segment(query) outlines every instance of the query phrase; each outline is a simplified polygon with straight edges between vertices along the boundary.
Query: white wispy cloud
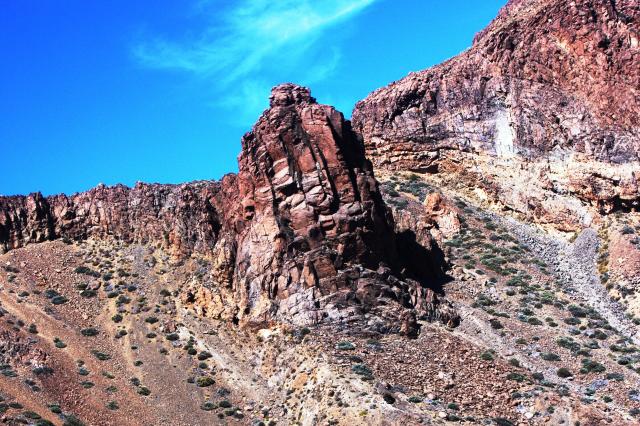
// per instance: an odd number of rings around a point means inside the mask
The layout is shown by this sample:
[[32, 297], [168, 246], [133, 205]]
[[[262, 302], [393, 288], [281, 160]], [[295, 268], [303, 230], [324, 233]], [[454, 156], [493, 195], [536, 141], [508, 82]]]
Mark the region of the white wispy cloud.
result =
[[[378, 0], [240, 0], [231, 7], [222, 10], [215, 0], [200, 0], [197, 10], [210, 18], [209, 23], [198, 35], [179, 41], [159, 38], [147, 39], [135, 45], [134, 54], [141, 64], [152, 68], [182, 70], [211, 81], [222, 94], [219, 103], [233, 107], [247, 103], [247, 98], [268, 91], [271, 79], [295, 74], [300, 76], [301, 83], [308, 84], [323, 80], [330, 76], [340, 62], [341, 52], [337, 46], [332, 47], [328, 56], [319, 57], [313, 54], [313, 49], [327, 32], [336, 28]], [[233, 85], [233, 94], [228, 90]]]

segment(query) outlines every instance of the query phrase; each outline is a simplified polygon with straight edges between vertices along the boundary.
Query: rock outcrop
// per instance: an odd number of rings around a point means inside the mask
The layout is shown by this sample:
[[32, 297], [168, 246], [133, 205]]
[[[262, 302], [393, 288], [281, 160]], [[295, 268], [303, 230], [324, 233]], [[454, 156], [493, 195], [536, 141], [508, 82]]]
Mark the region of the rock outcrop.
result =
[[638, 181], [640, 177], [640, 66], [640, 7], [636, 0], [574, 0], [511, 0], [489, 26], [477, 35], [471, 48], [441, 65], [416, 73], [374, 92], [356, 105], [353, 115], [354, 129], [363, 136], [368, 156], [379, 169], [440, 172], [454, 176], [453, 180], [466, 179], [466, 186], [477, 186], [490, 198], [537, 221], [553, 223], [570, 230], [590, 223], [595, 215], [612, 211], [638, 209], [640, 200]]
[[[371, 312], [377, 313], [368, 317], [374, 329], [414, 334], [416, 327], [414, 315], [433, 318], [441, 315], [434, 292], [439, 275], [437, 270], [423, 271], [402, 263], [397, 247], [392, 218], [383, 202], [370, 163], [364, 156], [364, 147], [343, 116], [332, 107], [317, 104], [307, 89], [288, 83], [273, 89], [270, 107], [260, 118], [252, 131], [243, 136], [237, 182], [238, 200], [242, 211], [232, 232], [214, 248], [214, 258], [221, 259], [220, 265], [234, 265], [233, 274], [223, 268], [217, 276], [227, 276], [226, 287], [218, 279], [204, 286], [196, 284], [187, 301], [203, 314], [259, 323], [276, 319], [302, 324], [316, 323], [326, 318], [333, 321], [361, 317]], [[238, 302], [235, 306], [225, 303], [230, 292]], [[455, 315], [447, 310], [446, 321], [455, 321]]]
[[[137, 184], [134, 188], [118, 185], [111, 187], [101, 185], [88, 191], [70, 196], [60, 195], [45, 197], [38, 193], [26, 196], [0, 197], [0, 248], [3, 252], [29, 244], [60, 238], [78, 240], [93, 237], [99, 238], [111, 237], [137, 243], [158, 242], [177, 254], [187, 254], [193, 252], [205, 253], [216, 242], [222, 219], [218, 209], [224, 202], [224, 193], [221, 188], [230, 186], [214, 182], [196, 182], [182, 185]], [[234, 182], [234, 177], [229, 175], [222, 182]]]
[[[0, 243], [5, 251], [28, 244], [54, 239], [116, 238], [127, 242], [159, 245], [182, 259], [192, 255], [208, 258], [208, 269], [190, 282], [182, 301], [202, 315], [256, 325], [277, 321], [296, 324], [313, 324], [324, 320], [343, 321], [366, 318], [366, 327], [379, 331], [415, 334], [417, 330], [416, 316], [455, 322], [456, 314], [447, 307], [440, 307], [435, 290], [442, 275], [442, 268], [428, 260], [429, 252], [414, 241], [397, 246], [393, 220], [381, 197], [371, 164], [365, 157], [363, 144], [340, 113], [331, 107], [316, 103], [308, 89], [285, 83], [273, 89], [270, 109], [263, 113], [252, 131], [243, 136], [238, 175], [227, 175], [219, 182], [200, 182], [178, 185], [158, 185], [138, 184], [133, 188], [100, 186], [82, 194], [45, 197], [39, 194], [0, 198]], [[416, 265], [403, 262], [409, 252]]]

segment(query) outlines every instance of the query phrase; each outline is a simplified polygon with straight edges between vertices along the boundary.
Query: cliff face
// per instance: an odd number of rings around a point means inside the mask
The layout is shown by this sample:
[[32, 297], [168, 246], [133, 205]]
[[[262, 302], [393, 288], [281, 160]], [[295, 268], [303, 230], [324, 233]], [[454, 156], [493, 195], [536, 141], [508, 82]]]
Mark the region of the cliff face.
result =
[[[286, 83], [273, 89], [270, 107], [242, 141], [238, 175], [227, 175], [219, 182], [200, 182], [178, 185], [157, 185], [137, 184], [134, 188], [101, 186], [79, 195], [43, 197], [39, 194], [0, 198], [0, 243], [5, 251], [28, 244], [54, 239], [116, 238], [129, 243], [149, 243], [162, 246], [180, 258], [191, 255], [203, 256], [210, 261], [210, 269], [202, 281], [192, 281], [183, 301], [203, 315], [250, 323], [278, 321], [306, 324], [376, 313], [370, 325], [377, 330], [416, 333], [416, 316], [435, 318], [441, 316], [435, 291], [442, 274], [441, 266], [429, 260], [427, 251], [407, 244], [397, 248], [393, 220], [381, 197], [370, 163], [364, 156], [364, 146], [342, 115], [331, 107], [317, 104], [306, 88]], [[419, 268], [401, 262], [408, 250], [420, 257]], [[455, 314], [446, 310], [445, 321], [455, 321]]]
[[638, 178], [640, 174], [640, 136], [638, 111], [640, 107], [640, 8], [636, 0], [578, 0], [569, 2], [554, 0], [511, 0], [486, 29], [478, 34], [469, 50], [438, 66], [409, 76], [375, 92], [357, 104], [353, 113], [353, 127], [363, 136], [368, 156], [379, 169], [437, 171], [468, 180], [467, 185], [480, 187], [491, 198], [538, 221], [555, 223], [570, 229], [590, 223], [594, 214], [639, 207]]
[[364, 156], [364, 147], [341, 114], [331, 107], [317, 104], [306, 88], [285, 83], [272, 91], [270, 108], [260, 117], [253, 130], [243, 137], [237, 181], [237, 200], [241, 213], [232, 229], [228, 223], [223, 227], [225, 235], [213, 248], [217, 279], [203, 285], [196, 284], [186, 298], [200, 314], [258, 323], [279, 320], [302, 324], [317, 323], [326, 318], [330, 320], [358, 318], [373, 312], [371, 325], [374, 329], [412, 334], [416, 331], [415, 315], [433, 318], [442, 316], [445, 321], [455, 321], [455, 315], [448, 308], [440, 309], [434, 290], [442, 271], [436, 266], [426, 271], [403, 263], [397, 247], [392, 218], [382, 200], [370, 163]]
[[[211, 182], [178, 185], [138, 184], [133, 188], [118, 185], [113, 187], [99, 186], [89, 191], [71, 196], [61, 195], [45, 197], [37, 193], [26, 196], [0, 197], [0, 249], [6, 251], [32, 243], [36, 243], [57, 238], [82, 239], [90, 237], [112, 237], [130, 242], [161, 242], [176, 253], [205, 252], [215, 242], [223, 220], [219, 213], [219, 209], [226, 199], [222, 186], [227, 189], [233, 185]], [[222, 181], [232, 183], [235, 179], [232, 175]]]

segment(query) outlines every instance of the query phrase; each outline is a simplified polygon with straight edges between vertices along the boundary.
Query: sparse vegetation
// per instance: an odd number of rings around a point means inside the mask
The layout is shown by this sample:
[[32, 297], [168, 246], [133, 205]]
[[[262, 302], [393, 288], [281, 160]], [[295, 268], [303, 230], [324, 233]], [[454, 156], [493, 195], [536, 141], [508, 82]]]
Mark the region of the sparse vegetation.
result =
[[342, 350], [353, 350], [355, 349], [355, 345], [353, 345], [353, 343], [346, 341], [341, 341], [343, 342], [339, 342], [336, 346], [337, 349]]
[[212, 385], [215, 383], [214, 379], [209, 376], [200, 376], [196, 381], [197, 386], [200, 387], [207, 387]]
[[494, 359], [494, 352], [489, 350], [482, 353], [481, 353], [480, 357], [482, 360], [489, 361], [493, 361]]
[[98, 335], [100, 333], [99, 332], [96, 328], [92, 327], [87, 328], [81, 329], [80, 333], [84, 336], [89, 337], [93, 337]]
[[111, 359], [111, 356], [108, 354], [97, 350], [93, 350], [92, 353], [97, 359], [101, 361], [105, 361]]
[[573, 376], [573, 374], [566, 368], [562, 367], [558, 369], [557, 372], [558, 377], [565, 378], [567, 378]]

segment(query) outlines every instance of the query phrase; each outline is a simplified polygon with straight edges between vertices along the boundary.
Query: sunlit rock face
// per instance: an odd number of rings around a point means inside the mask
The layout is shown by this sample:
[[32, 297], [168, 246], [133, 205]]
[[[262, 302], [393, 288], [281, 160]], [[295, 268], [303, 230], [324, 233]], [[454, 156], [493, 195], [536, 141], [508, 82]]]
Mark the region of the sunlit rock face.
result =
[[[438, 268], [425, 272], [403, 264], [397, 248], [393, 220], [381, 197], [370, 163], [365, 157], [363, 145], [341, 113], [329, 106], [317, 104], [307, 88], [284, 83], [272, 90], [269, 110], [264, 112], [252, 130], [243, 137], [237, 182], [238, 194], [237, 202], [242, 210], [236, 227], [233, 282], [235, 297], [241, 309], [231, 313], [242, 321], [255, 322], [278, 320], [307, 324], [328, 320], [344, 320], [349, 316], [359, 317], [375, 312], [370, 325], [379, 330], [416, 334], [415, 317], [437, 317], [441, 315], [434, 289], [441, 272]], [[447, 322], [456, 315], [446, 313]]]
[[376, 91], [357, 104], [353, 114], [354, 129], [363, 136], [368, 156], [377, 168], [385, 170], [416, 170], [449, 173], [465, 180], [467, 185], [479, 187], [489, 198], [526, 215], [532, 220], [552, 223], [562, 228], [573, 229], [589, 224], [597, 214], [639, 208], [638, 179], [640, 175], [640, 49], [639, 45], [640, 11], [636, 0], [607, 1], [511, 0], [489, 26], [477, 35], [471, 48], [441, 65], [416, 73]]
[[[182, 301], [203, 316], [222, 318], [238, 323], [258, 325], [275, 321], [294, 324], [311, 324], [323, 321], [348, 321], [365, 319], [366, 327], [380, 331], [416, 335], [418, 317], [456, 322], [456, 314], [437, 299], [437, 283], [442, 278], [443, 266], [429, 258], [429, 251], [415, 243], [398, 246], [392, 217], [381, 197], [370, 161], [365, 158], [364, 145], [340, 112], [329, 106], [317, 104], [307, 88], [285, 83], [272, 89], [269, 109], [264, 112], [252, 130], [243, 137], [238, 175], [227, 175], [219, 182], [204, 181], [178, 185], [137, 184], [134, 188], [100, 186], [85, 193], [47, 197], [37, 194], [13, 197], [0, 197], [0, 243], [4, 251], [52, 239], [115, 238], [129, 243], [158, 245], [179, 259], [194, 255], [206, 259], [209, 266], [206, 273], [188, 283]], [[417, 267], [402, 260], [417, 257]]]

